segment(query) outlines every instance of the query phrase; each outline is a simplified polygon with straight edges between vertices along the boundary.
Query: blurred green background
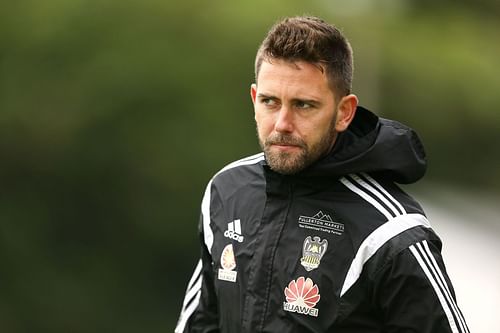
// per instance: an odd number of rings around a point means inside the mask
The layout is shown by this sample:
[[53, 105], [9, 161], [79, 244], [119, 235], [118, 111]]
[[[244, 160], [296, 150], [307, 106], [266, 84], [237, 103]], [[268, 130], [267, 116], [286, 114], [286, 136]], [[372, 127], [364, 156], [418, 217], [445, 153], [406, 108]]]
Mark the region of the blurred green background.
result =
[[429, 163], [428, 181], [500, 193], [500, 157], [497, 144], [500, 140], [500, 56], [500, 2], [493, 0], [467, 1], [299, 1], [295, 0], [236, 2], [225, 1], [25, 0], [2, 3], [0, 16], [0, 332], [172, 332], [188, 279], [198, 254], [196, 229], [202, 192], [211, 175], [228, 162], [258, 151], [249, 88], [252, 82], [255, 51], [270, 26], [280, 17], [307, 13], [318, 15], [342, 28], [351, 41], [355, 54], [355, 91], [364, 106], [416, 128], [427, 147]]

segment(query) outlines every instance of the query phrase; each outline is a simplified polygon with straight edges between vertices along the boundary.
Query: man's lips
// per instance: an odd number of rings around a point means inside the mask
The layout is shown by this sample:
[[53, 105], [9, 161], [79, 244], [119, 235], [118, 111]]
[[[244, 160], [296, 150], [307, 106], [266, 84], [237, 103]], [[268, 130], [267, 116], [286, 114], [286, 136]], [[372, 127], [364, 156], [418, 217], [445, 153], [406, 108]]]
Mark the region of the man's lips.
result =
[[298, 145], [289, 144], [281, 143], [272, 143], [271, 146], [281, 150], [286, 150], [299, 149], [302, 148]]
[[306, 149], [307, 147], [304, 142], [300, 139], [296, 137], [289, 135], [275, 135], [270, 137], [266, 140], [265, 145], [268, 149], [285, 150], [293, 150]]

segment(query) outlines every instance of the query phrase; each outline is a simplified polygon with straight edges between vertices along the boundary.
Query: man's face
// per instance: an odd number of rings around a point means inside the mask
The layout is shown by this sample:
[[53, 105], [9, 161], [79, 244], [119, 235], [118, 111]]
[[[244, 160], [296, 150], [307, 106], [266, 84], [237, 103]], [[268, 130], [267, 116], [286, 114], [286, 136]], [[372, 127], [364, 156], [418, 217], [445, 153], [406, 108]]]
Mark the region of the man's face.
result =
[[265, 154], [267, 162], [274, 171], [284, 174], [293, 174], [302, 170], [327, 153], [333, 145], [337, 134], [336, 126], [337, 118], [337, 111], [334, 94], [329, 85], [325, 72], [313, 64], [301, 61], [292, 63], [283, 60], [273, 59], [272, 63], [264, 61], [261, 66], [257, 81], [251, 88], [251, 94], [254, 105], [258, 136], [259, 142]]

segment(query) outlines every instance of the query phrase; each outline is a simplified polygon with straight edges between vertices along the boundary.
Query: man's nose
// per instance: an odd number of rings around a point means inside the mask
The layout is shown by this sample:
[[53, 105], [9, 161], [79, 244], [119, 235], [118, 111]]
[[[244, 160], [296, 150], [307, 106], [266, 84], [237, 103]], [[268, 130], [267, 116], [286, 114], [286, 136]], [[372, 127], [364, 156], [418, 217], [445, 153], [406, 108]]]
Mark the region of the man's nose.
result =
[[289, 133], [293, 132], [294, 127], [293, 124], [293, 114], [291, 110], [286, 106], [283, 105], [279, 111], [277, 117], [275, 125], [275, 130], [276, 132], [285, 133]]

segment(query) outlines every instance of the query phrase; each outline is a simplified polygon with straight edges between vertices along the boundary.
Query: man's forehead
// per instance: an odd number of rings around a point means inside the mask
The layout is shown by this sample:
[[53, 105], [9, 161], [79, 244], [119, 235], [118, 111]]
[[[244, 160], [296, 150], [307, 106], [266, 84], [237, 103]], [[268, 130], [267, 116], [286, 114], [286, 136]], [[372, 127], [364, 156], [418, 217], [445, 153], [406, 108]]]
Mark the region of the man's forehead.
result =
[[314, 67], [322, 74], [326, 75], [326, 68], [324, 64], [320, 62], [310, 62], [300, 59], [292, 60], [277, 58], [264, 58], [261, 65], [261, 71], [262, 67], [277, 66], [288, 66], [292, 68], [297, 70], [301, 70], [305, 67]]
[[284, 89], [295, 94], [313, 96], [320, 98], [327, 94], [333, 93], [329, 84], [326, 74], [322, 68], [312, 63], [301, 61], [289, 61], [277, 59], [270, 61], [263, 61], [257, 82], [258, 90], [266, 95], [272, 95], [278, 92], [274, 90], [280, 90]]

